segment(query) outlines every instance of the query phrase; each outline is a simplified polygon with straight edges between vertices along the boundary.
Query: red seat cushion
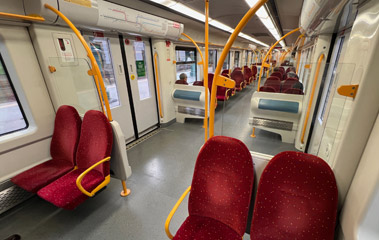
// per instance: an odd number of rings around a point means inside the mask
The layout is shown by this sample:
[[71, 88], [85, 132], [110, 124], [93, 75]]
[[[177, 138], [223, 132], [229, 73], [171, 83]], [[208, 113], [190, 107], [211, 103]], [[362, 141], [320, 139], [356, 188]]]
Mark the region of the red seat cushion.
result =
[[274, 157], [266, 167], [260, 178], [254, 210], [250, 236], [252, 240], [281, 239], [295, 239], [302, 240], [321, 239], [330, 240], [334, 239], [334, 232], [337, 214], [338, 194], [335, 178], [333, 172], [325, 161], [315, 156], [309, 154], [297, 152], [282, 152]]
[[73, 169], [75, 164], [75, 159], [80, 133], [82, 121], [76, 109], [70, 106], [62, 105], [58, 110], [55, 117], [55, 121], [54, 130], [50, 147], [50, 152], [52, 159], [34, 167], [12, 178], [11, 181], [15, 184], [24, 189], [31, 192], [36, 192], [43, 187], [47, 185], [63, 175]]
[[[76, 180], [82, 172], [83, 172], [87, 169], [77, 169], [67, 174], [55, 181], [38, 191], [38, 195], [42, 198], [58, 207], [70, 210], [74, 209], [80, 204], [85, 201], [88, 197], [79, 190], [76, 185]], [[81, 183], [84, 189], [90, 192], [96, 188], [100, 183], [104, 181], [104, 177], [100, 172], [96, 170], [92, 170], [84, 177]]]
[[35, 193], [40, 189], [45, 186], [49, 184], [70, 171], [74, 168], [73, 164], [67, 161], [57, 160], [50, 160], [45, 162], [30, 169], [18, 175], [11, 180], [13, 183], [21, 187], [27, 191]]
[[221, 240], [241, 240], [241, 237], [232, 229], [226, 225], [218, 221], [211, 218], [198, 216], [189, 216], [185, 221], [177, 232], [173, 240], [210, 240], [214, 239]]

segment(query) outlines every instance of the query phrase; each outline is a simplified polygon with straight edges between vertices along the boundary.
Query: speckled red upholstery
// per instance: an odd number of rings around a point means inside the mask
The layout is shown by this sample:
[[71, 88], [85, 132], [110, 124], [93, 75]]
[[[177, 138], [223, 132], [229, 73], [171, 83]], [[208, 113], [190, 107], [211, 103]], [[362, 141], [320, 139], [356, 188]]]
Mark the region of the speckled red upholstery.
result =
[[231, 76], [231, 80], [232, 78], [236, 83], [236, 87], [235, 87], [237, 91], [241, 91], [245, 85], [244, 76], [244, 75], [241, 70], [238, 70], [237, 68], [232, 72]]
[[308, 154], [297, 152], [282, 152], [274, 157], [266, 167], [260, 179], [254, 210], [250, 236], [252, 240], [265, 240], [269, 239], [282, 240], [292, 239], [303, 240], [330, 240], [334, 239], [334, 232], [337, 214], [338, 192], [334, 175], [327, 163], [318, 157]]
[[281, 92], [283, 93], [287, 90], [293, 88], [293, 85], [298, 82], [299, 82], [299, 80], [294, 78], [289, 78], [287, 79], [282, 83], [281, 88]]
[[211, 218], [198, 216], [189, 216], [182, 225], [176, 234], [173, 240], [185, 239], [196, 240], [209, 240], [213, 239], [222, 240], [241, 240], [241, 237], [232, 229], [226, 225], [218, 221]]
[[50, 152], [52, 159], [36, 166], [12, 178], [11, 181], [15, 184], [28, 191], [36, 193], [40, 189], [62, 176], [73, 169], [75, 164], [75, 156], [79, 139], [81, 124], [81, 119], [76, 109], [70, 106], [64, 105], [58, 109], [56, 115], [53, 135], [50, 147]]
[[278, 79], [282, 80], [283, 76], [281, 72], [274, 72], [269, 76], [274, 76], [280, 78]]
[[[217, 136], [210, 139], [205, 143], [198, 156], [194, 172], [191, 191], [189, 198], [189, 216], [206, 217], [213, 220], [204, 220], [205, 222], [209, 223], [210, 229], [199, 228], [197, 224], [203, 220], [194, 220], [190, 218], [181, 226], [175, 239], [177, 240], [196, 239], [220, 239], [213, 236], [219, 236], [220, 233], [229, 236], [233, 236], [228, 228], [235, 232], [238, 239], [241, 239], [245, 231], [254, 177], [253, 165], [251, 155], [246, 146], [240, 141], [233, 138], [221, 136]], [[226, 226], [214, 228], [220, 224]], [[198, 229], [201, 233], [195, 233]], [[190, 237], [195, 235], [197, 238]]]
[[261, 88], [260, 86], [260, 91], [263, 92], [276, 92], [276, 89], [272, 87], [268, 86], [262, 86]]
[[244, 69], [244, 73], [245, 81], [248, 83], [246, 84], [250, 84], [253, 80], [253, 73], [251, 69], [249, 67], [245, 66]]
[[[112, 129], [107, 119], [103, 113], [94, 110], [90, 110], [85, 115], [83, 120], [79, 143], [76, 155], [76, 161], [78, 169], [67, 174], [38, 191], [38, 195], [42, 198], [61, 208], [70, 209], [74, 209], [81, 203], [87, 199], [87, 196], [80, 192], [76, 185], [76, 180], [78, 176], [88, 168], [103, 159], [110, 156], [112, 148], [113, 138]], [[89, 192], [96, 188], [110, 173], [110, 162], [105, 162], [105, 163], [97, 167], [85, 176], [82, 182], [83, 187]]]

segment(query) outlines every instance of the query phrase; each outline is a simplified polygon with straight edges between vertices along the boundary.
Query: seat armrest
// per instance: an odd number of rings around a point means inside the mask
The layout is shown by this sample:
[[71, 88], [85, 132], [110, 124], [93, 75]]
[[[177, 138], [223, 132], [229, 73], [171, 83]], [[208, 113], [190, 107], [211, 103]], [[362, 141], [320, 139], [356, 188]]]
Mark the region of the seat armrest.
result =
[[110, 180], [110, 175], [106, 176], [104, 181], [99, 185], [90, 193], [84, 189], [82, 185], [81, 186], [81, 182], [86, 175], [87, 174], [96, 167], [108, 161], [110, 161], [110, 157], [104, 158], [106, 159], [101, 160], [93, 165], [87, 169], [81, 174], [79, 176], [76, 181], [76, 184], [79, 190], [84, 194], [90, 197], [93, 197], [97, 192], [108, 184], [109, 184]]

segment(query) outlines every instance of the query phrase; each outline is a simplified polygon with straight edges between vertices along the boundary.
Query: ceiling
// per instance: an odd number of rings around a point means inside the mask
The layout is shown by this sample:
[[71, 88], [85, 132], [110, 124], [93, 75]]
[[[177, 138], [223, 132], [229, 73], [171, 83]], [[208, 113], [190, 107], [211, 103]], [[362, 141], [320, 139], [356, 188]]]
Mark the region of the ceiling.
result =
[[[266, 5], [278, 26], [280, 34], [285, 34], [298, 26], [303, 0], [268, 0]], [[245, 0], [210, 0], [210, 17], [223, 23], [233, 28], [235, 28], [244, 15], [248, 11], [249, 7]], [[161, 5], [153, 3], [148, 0], [108, 0], [108, 1], [132, 7], [138, 10], [144, 11], [176, 21], [183, 23], [184, 25], [196, 22], [197, 24], [199, 21], [190, 19], [184, 15], [175, 13], [171, 11], [169, 12], [162, 10], [169, 10], [165, 7]], [[242, 32], [253, 37], [258, 40], [270, 45], [276, 42], [274, 38], [262, 23], [257, 16], [253, 16]], [[204, 11], [205, 0], [175, 0], [203, 14]], [[287, 37], [285, 41], [287, 46], [292, 45], [296, 40], [299, 34], [297, 33]], [[149, 8], [145, 7], [147, 3], [151, 6]]]

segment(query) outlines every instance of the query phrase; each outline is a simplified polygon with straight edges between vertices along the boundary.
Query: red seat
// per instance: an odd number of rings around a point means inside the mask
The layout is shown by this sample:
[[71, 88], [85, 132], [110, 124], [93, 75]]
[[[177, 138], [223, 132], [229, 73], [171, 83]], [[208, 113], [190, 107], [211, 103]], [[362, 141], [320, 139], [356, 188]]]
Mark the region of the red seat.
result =
[[271, 87], [275, 89], [275, 92], [280, 92], [281, 85], [281, 81], [276, 77], [274, 78], [270, 77], [265, 81], [264, 86], [269, 87]]
[[281, 81], [283, 77], [281, 72], [273, 72], [270, 76], [278, 77]]
[[[228, 100], [229, 96], [231, 95], [228, 93], [232, 91], [229, 91], [227, 93], [227, 88], [218, 86], [217, 87], [216, 97], [218, 101], [224, 101]], [[214, 75], [213, 73], [209, 73], [208, 76], [208, 85], [210, 93], [211, 93], [212, 86], [214, 77]]]
[[260, 91], [263, 92], [277, 92], [275, 88], [268, 86], [262, 86], [261, 88], [260, 86]]
[[251, 240], [282, 239], [296, 239], [300, 240], [321, 239], [330, 240], [334, 239], [334, 233], [336, 221], [338, 200], [338, 192], [335, 179], [333, 172], [325, 161], [315, 156], [309, 154], [298, 152], [282, 152], [274, 157], [268, 164], [261, 175], [257, 193], [250, 235]]
[[254, 178], [254, 173], [253, 164], [250, 152], [242, 142], [233, 138], [221, 136], [216, 136], [208, 140], [204, 145], [199, 153], [195, 167], [188, 204], [189, 216], [180, 228], [174, 238], [175, 240], [204, 239], [223, 239], [228, 240], [241, 239], [245, 231]]
[[193, 86], [204, 86], [204, 82], [202, 81], [195, 81], [193, 84]]
[[178, 80], [174, 83], [177, 84], [188, 85], [188, 83], [186, 81], [182, 80]]
[[[231, 90], [227, 91], [227, 94], [228, 98], [233, 95], [235, 94], [235, 88], [232, 88], [234, 89], [229, 89]], [[229, 74], [223, 72], [222, 75], [226, 77], [230, 78]]]
[[279, 67], [280, 71], [282, 74], [283, 75], [286, 73], [284, 67]]
[[[105, 115], [101, 112], [93, 110], [89, 110], [84, 116], [76, 157], [77, 169], [67, 174], [38, 191], [38, 195], [42, 198], [61, 208], [70, 209], [68, 210], [74, 209], [80, 204], [85, 201], [88, 197], [81, 192], [76, 185], [76, 181], [79, 175], [96, 163], [110, 156], [112, 148], [113, 139], [112, 128]], [[108, 161], [90, 171], [83, 179], [82, 184], [83, 188], [89, 192], [92, 191], [110, 175], [110, 162]]]
[[289, 94], [293, 94], [304, 95], [303, 91], [300, 89], [295, 88], [291, 88], [286, 90], [285, 89], [284, 93]]
[[248, 85], [253, 81], [253, 73], [251, 69], [249, 67], [245, 66], [244, 69], [244, 76], [245, 80]]
[[[226, 76], [228, 76], [230, 79], [230, 73], [229, 69], [226, 69], [222, 71], [222, 75]], [[227, 75], [225, 75], [225, 74], [226, 74]]]
[[236, 83], [236, 89], [237, 91], [241, 91], [245, 86], [244, 73], [243, 75], [242, 71], [238, 70], [234, 70], [231, 75], [231, 79], [233, 79]]
[[283, 93], [288, 89], [294, 88], [293, 87], [293, 85], [298, 82], [298, 79], [293, 78], [290, 78], [286, 79], [283, 83], [281, 87], [281, 92], [283, 92]]
[[38, 165], [12, 178], [11, 181], [20, 187], [30, 192], [36, 193], [40, 189], [44, 187], [57, 179], [73, 169], [75, 165], [75, 156], [79, 140], [81, 124], [81, 119], [76, 109], [70, 106], [64, 105], [58, 109], [56, 115], [53, 135], [50, 147], [51, 160]]

